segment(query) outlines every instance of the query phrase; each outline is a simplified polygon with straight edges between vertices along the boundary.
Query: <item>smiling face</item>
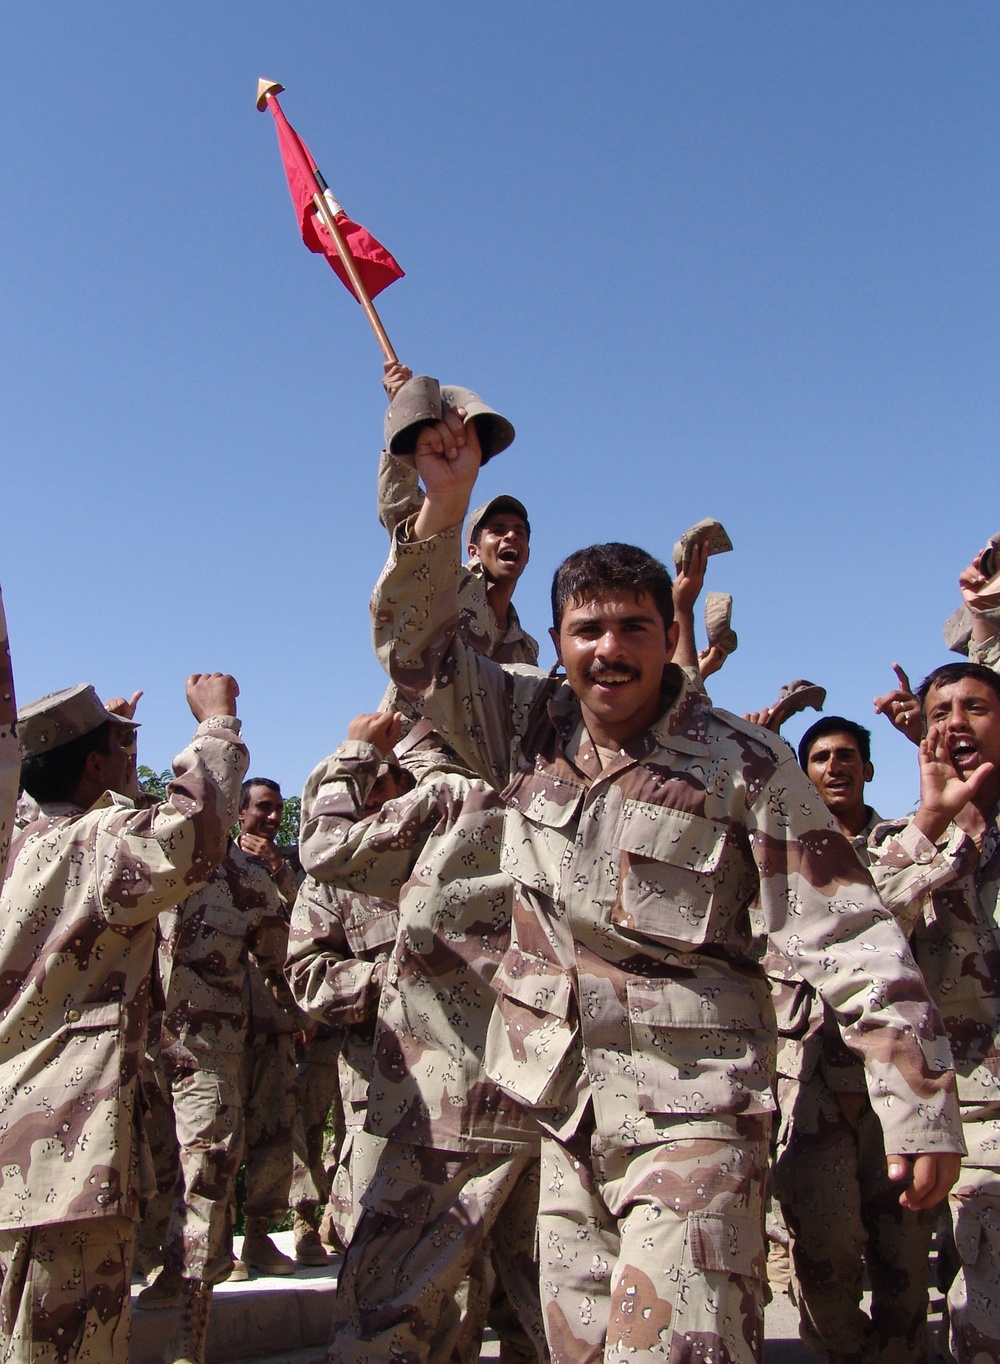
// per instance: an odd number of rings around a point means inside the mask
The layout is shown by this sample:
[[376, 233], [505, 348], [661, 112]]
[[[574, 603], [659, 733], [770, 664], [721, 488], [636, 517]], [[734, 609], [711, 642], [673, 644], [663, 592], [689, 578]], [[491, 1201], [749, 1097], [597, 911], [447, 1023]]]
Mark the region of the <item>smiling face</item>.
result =
[[269, 787], [261, 785], [253, 785], [248, 793], [247, 805], [239, 811], [239, 822], [241, 833], [260, 836], [274, 843], [281, 823], [283, 811], [283, 801], [281, 795]]
[[662, 616], [649, 594], [617, 592], [596, 595], [584, 602], [573, 602], [565, 608], [559, 629], [550, 633], [572, 689], [580, 701], [586, 725], [593, 740], [601, 747], [618, 748], [639, 735], [655, 721], [663, 710], [662, 674], [676, 647], [678, 627], [665, 628]]
[[991, 787], [1000, 786], [1000, 698], [989, 684], [972, 677], [964, 677], [957, 681], [930, 687], [924, 701], [924, 713], [928, 727], [936, 726], [942, 734], [951, 763], [957, 772], [964, 777], [986, 763], [994, 764], [996, 771]]
[[495, 582], [516, 582], [527, 565], [530, 553], [527, 527], [523, 518], [515, 512], [501, 510], [490, 515], [478, 526], [478, 542], [470, 545], [468, 550], [470, 558], [480, 560], [487, 578]]
[[810, 749], [805, 771], [831, 813], [851, 834], [859, 832], [866, 822], [866, 808], [864, 798], [864, 786], [874, 775], [872, 765], [864, 761], [855, 736], [845, 732], [830, 732], [818, 737]]

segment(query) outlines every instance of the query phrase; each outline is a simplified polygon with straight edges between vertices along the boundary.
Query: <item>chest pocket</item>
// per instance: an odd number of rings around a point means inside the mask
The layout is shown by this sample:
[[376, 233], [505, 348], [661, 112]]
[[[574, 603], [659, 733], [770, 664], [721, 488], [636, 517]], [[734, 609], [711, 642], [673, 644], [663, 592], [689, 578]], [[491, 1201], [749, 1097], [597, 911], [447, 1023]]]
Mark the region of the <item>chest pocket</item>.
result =
[[510, 878], [558, 900], [563, 867], [569, 859], [576, 830], [576, 821], [584, 793], [582, 786], [557, 779], [536, 769], [516, 776], [502, 795], [506, 805], [501, 850], [501, 868]]
[[617, 927], [667, 944], [687, 948], [709, 942], [717, 926], [711, 921], [716, 885], [726, 843], [728, 826], [705, 817], [634, 800], [625, 800], [615, 840], [619, 863], [619, 891], [610, 916]]

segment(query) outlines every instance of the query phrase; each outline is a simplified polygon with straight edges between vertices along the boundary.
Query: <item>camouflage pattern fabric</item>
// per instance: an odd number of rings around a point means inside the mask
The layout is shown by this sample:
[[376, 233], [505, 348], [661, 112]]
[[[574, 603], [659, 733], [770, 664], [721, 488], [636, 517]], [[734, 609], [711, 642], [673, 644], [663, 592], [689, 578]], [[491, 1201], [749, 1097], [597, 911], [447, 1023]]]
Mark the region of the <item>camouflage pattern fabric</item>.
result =
[[169, 1083], [163, 1073], [160, 1055], [160, 1028], [162, 1012], [150, 1016], [149, 1038], [140, 1073], [138, 1092], [138, 1105], [142, 1130], [151, 1160], [155, 1187], [143, 1200], [142, 1212], [135, 1234], [134, 1267], [144, 1277], [163, 1263], [163, 1243], [170, 1214], [179, 1163], [177, 1141]]
[[[782, 1116], [776, 1151], [775, 1188], [791, 1236], [802, 1339], [822, 1353], [858, 1357], [876, 1364], [921, 1364], [927, 1357], [925, 1324], [928, 1310], [929, 1250], [938, 1212], [915, 1213], [900, 1206], [898, 1186], [889, 1181], [882, 1133], [867, 1095], [863, 1063], [843, 1043], [834, 1013], [773, 948], [761, 963], [769, 975], [778, 1021], [778, 1105]], [[868, 866], [867, 838], [882, 820], [869, 808], [867, 824], [850, 842], [863, 863]], [[861, 1307], [866, 1268], [872, 1293], [870, 1317]]]
[[[766, 978], [753, 961], [748, 907], [758, 894], [765, 928], [793, 966], [838, 1013], [848, 1042], [866, 1061], [874, 1106], [893, 1153], [962, 1150], [949, 1047], [902, 933], [880, 903], [866, 871], [786, 746], [765, 731], [709, 706], [672, 665], [664, 670], [664, 711], [654, 724], [603, 765], [567, 682], [521, 667], [498, 667], [458, 639], [458, 529], [410, 544], [400, 530], [371, 606], [375, 641], [383, 666], [478, 776], [504, 793], [501, 865], [515, 881], [512, 943], [492, 982], [498, 997], [485, 1057], [488, 1074], [533, 1108], [542, 1126], [568, 1144], [592, 1104], [595, 1152], [604, 1155], [654, 1148], [678, 1120], [697, 1120], [704, 1140], [730, 1141], [732, 1119], [767, 1115], [773, 1108], [775, 1025]], [[764, 1156], [750, 1162], [762, 1187]], [[763, 1255], [761, 1226], [749, 1261]], [[759, 1296], [749, 1308], [759, 1337]]]
[[302, 1047], [297, 1062], [297, 1085], [298, 1103], [293, 1126], [293, 1167], [289, 1206], [310, 1221], [330, 1197], [330, 1179], [324, 1157], [328, 1121], [339, 1135], [342, 1146], [345, 1118], [340, 1092], [339, 1062], [343, 1036], [338, 1030], [314, 1037]]
[[117, 1215], [0, 1232], [0, 1347], [5, 1364], [128, 1364], [130, 1324], [129, 1299], [134, 1224], [130, 1217]]
[[307, 876], [300, 889], [292, 915], [287, 964], [289, 982], [299, 1005], [324, 1027], [337, 1029], [340, 1039], [336, 1087], [341, 1126], [338, 1143], [324, 1154], [322, 1147], [326, 1114], [321, 1115], [322, 1097], [317, 1098], [307, 1133], [308, 1160], [313, 1173], [309, 1179], [303, 1173], [293, 1187], [292, 1203], [299, 1211], [308, 1206], [310, 1183], [319, 1202], [331, 1199], [334, 1228], [342, 1245], [348, 1244], [357, 1216], [363, 1168], [371, 1167], [358, 1137], [365, 1123], [381, 979], [397, 932], [399, 910], [394, 903], [340, 889]]
[[488, 1152], [454, 1153], [387, 1141], [362, 1201], [363, 1209], [339, 1276], [337, 1305], [328, 1347], [330, 1364], [396, 1359], [433, 1364], [454, 1356], [467, 1357], [470, 1334], [462, 1312], [462, 1287], [474, 1264], [485, 1256], [489, 1243], [507, 1294], [525, 1328], [530, 1331], [540, 1360], [547, 1358], [538, 1299], [537, 1269], [534, 1260], [535, 1226], [538, 1204], [537, 1161], [531, 1154], [495, 1155]]
[[588, 1110], [572, 1142], [543, 1141], [539, 1226], [541, 1292], [553, 1364], [623, 1364], [650, 1357], [681, 1361], [717, 1359], [732, 1364], [758, 1364], [763, 1355], [763, 1188], [767, 1162], [769, 1118], [762, 1116], [729, 1120], [729, 1139], [718, 1138], [719, 1122], [680, 1121], [652, 1148], [620, 1148], [600, 1156], [593, 1153], [592, 1115]]
[[215, 717], [200, 724], [191, 745], [178, 757], [166, 801], [139, 811], [126, 799], [107, 793], [86, 812], [65, 804], [41, 806], [42, 817], [16, 837], [0, 903], [0, 1140], [4, 1153], [0, 1199], [0, 1227], [8, 1229], [118, 1215], [137, 1218], [141, 1143], [135, 1112], [136, 1086], [145, 1043], [156, 915], [192, 894], [222, 860], [248, 758], [235, 717]]
[[961, 1269], [949, 1289], [947, 1297], [951, 1338], [951, 1349], [957, 1364], [990, 1364], [1000, 1358], [1000, 1175], [996, 1169], [966, 1168], [948, 1199]]
[[[859, 1358], [870, 1364], [918, 1364], [928, 1358], [926, 1335], [930, 1249], [939, 1208], [916, 1213], [899, 1206], [899, 1185], [889, 1180], [881, 1128], [866, 1097], [858, 1096], [854, 1112], [817, 1071], [804, 1082], [781, 1079], [778, 1097], [782, 1115], [773, 1183], [790, 1232], [802, 1340], [823, 1355]], [[861, 1308], [866, 1268], [872, 1293], [870, 1315]]]
[[[502, 811], [497, 794], [426, 740], [402, 759], [418, 779], [415, 788], [365, 819], [363, 805], [379, 771], [380, 753], [370, 744], [349, 740], [311, 774], [304, 791], [300, 840], [303, 864], [316, 879], [330, 880], [360, 895], [399, 899], [399, 923], [379, 996], [366, 1132], [386, 1142], [360, 1202], [366, 1211], [355, 1228], [342, 1273], [348, 1316], [330, 1335], [335, 1357], [365, 1357], [366, 1351], [398, 1348], [414, 1351], [412, 1359], [442, 1359], [453, 1347], [470, 1354], [481, 1336], [486, 1304], [477, 1291], [501, 1206], [503, 1247], [492, 1247], [523, 1331], [542, 1342], [536, 1274], [530, 1270], [537, 1199], [537, 1129], [525, 1112], [484, 1075], [483, 1055], [493, 1002], [491, 980], [510, 938], [511, 884], [498, 865]], [[320, 1017], [328, 971], [321, 928], [314, 946], [293, 944], [288, 970], [297, 998]], [[411, 1181], [419, 1175], [431, 1183], [424, 1202]], [[374, 1153], [369, 1140], [354, 1144], [367, 1161]]]
[[910, 933], [914, 951], [932, 996], [938, 1001], [952, 1045], [968, 1155], [949, 1201], [961, 1269], [948, 1295], [953, 1354], [961, 1362], [1000, 1357], [1000, 1283], [1000, 1228], [996, 1201], [1000, 1193], [1000, 979], [996, 967], [1000, 954], [1000, 809], [988, 825], [981, 850], [956, 824], [949, 827], [935, 845], [925, 838], [911, 821], [889, 821], [876, 828], [870, 840], [875, 879], [884, 901]]
[[6, 870], [10, 840], [13, 832], [20, 772], [20, 755], [18, 739], [15, 731], [16, 703], [7, 628], [2, 599], [0, 596], [0, 879]]
[[[481, 562], [471, 560], [463, 565], [458, 589], [460, 608], [459, 633], [471, 648], [501, 664], [537, 664], [539, 653], [538, 642], [523, 630], [513, 602], [508, 605], [508, 627], [503, 636], [487, 599], [485, 574]], [[391, 535], [419, 510], [423, 497], [413, 461], [400, 460], [383, 450], [380, 457], [378, 477], [378, 503], [379, 519]], [[406, 697], [400, 694], [394, 683], [390, 683], [378, 709], [401, 711], [411, 723], [420, 717]]]
[[293, 1129], [298, 1102], [297, 1073], [293, 1038], [289, 1033], [273, 1032], [252, 1036], [243, 1052], [240, 1078], [245, 1124], [245, 1192], [243, 1210], [246, 1218], [263, 1217], [273, 1220], [283, 1217], [289, 1206], [293, 1159]]

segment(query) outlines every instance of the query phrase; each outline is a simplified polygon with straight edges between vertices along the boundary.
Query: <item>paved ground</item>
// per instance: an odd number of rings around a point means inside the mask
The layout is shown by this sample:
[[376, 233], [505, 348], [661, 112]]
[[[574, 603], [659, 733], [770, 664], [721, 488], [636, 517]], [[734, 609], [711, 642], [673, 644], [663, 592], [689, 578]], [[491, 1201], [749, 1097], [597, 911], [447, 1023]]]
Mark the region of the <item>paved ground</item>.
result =
[[[215, 1291], [208, 1351], [208, 1364], [325, 1364], [325, 1345], [339, 1261], [334, 1261], [329, 1268], [299, 1269], [294, 1276], [283, 1278], [261, 1277], [243, 1284], [224, 1284]], [[777, 1294], [766, 1312], [766, 1364], [818, 1364], [819, 1357], [805, 1347], [798, 1338], [798, 1313], [785, 1293]], [[175, 1312], [137, 1312], [133, 1314], [131, 1364], [160, 1364], [175, 1320]], [[497, 1360], [499, 1352], [496, 1339], [486, 1339], [482, 1356], [483, 1361]], [[291, 1232], [274, 1236], [285, 1253], [293, 1253]]]

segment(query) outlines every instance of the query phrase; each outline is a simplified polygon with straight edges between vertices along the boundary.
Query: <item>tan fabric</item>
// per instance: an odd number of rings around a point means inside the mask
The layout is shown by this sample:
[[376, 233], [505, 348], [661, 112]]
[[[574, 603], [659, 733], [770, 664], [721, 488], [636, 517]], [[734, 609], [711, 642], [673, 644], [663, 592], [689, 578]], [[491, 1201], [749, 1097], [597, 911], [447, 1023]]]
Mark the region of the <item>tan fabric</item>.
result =
[[85, 812], [68, 805], [42, 806], [42, 817], [16, 837], [0, 903], [0, 1141], [5, 1175], [0, 1190], [0, 1227], [18, 1227], [138, 1213], [141, 1143], [137, 1141], [136, 1086], [145, 1042], [156, 916], [192, 894], [211, 874], [225, 853], [227, 828], [234, 819], [247, 759], [237, 720], [223, 716], [200, 724], [190, 745], [177, 759], [166, 801], [138, 811], [124, 798], [106, 794]]
[[650, 1145], [668, 1120], [684, 1115], [761, 1113], [773, 1108], [774, 1022], [765, 978], [752, 967], [748, 906], [759, 893], [766, 928], [799, 971], [843, 1017], [848, 1040], [866, 1057], [874, 1103], [892, 1151], [961, 1150], [948, 1043], [901, 932], [880, 903], [869, 877], [785, 745], [767, 732], [710, 707], [675, 676], [677, 698], [610, 768], [600, 770], [569, 685], [525, 668], [500, 668], [457, 639], [459, 562], [456, 531], [411, 544], [398, 537], [371, 606], [376, 644], [383, 664], [476, 773], [505, 793], [502, 867], [516, 881], [513, 943], [493, 983], [499, 995], [486, 1066], [507, 1091], [536, 1106], [543, 1121], [564, 1138], [576, 1125], [584, 1085], [590, 1084], [599, 1139], [611, 1147]]
[[130, 1298], [133, 1222], [129, 1217], [115, 1216], [0, 1232], [0, 1353], [7, 1364], [129, 1364]]

